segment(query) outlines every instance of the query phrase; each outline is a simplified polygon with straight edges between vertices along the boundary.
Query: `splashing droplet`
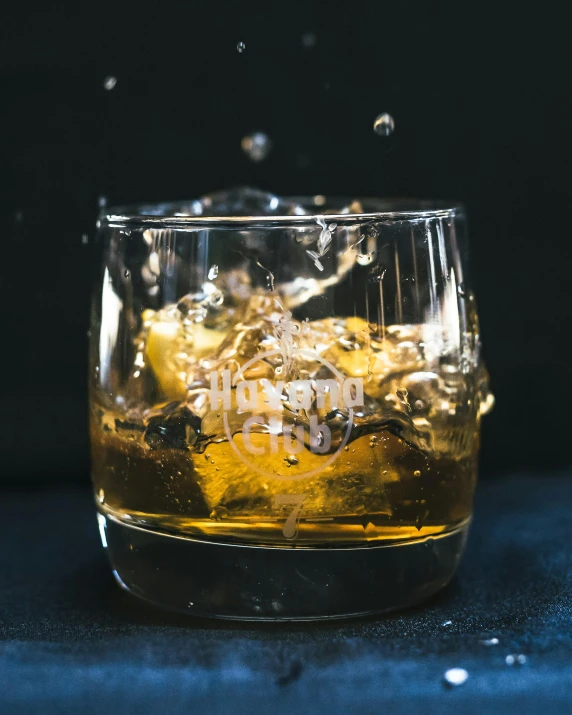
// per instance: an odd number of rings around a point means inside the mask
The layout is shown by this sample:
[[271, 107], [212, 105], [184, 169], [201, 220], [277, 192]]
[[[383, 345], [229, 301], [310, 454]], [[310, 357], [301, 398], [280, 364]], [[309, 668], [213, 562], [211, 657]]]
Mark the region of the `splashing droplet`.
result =
[[213, 280], [217, 278], [219, 271], [218, 265], [214, 264], [209, 270], [208, 274], [208, 278], [209, 280]]
[[105, 90], [110, 91], [114, 89], [117, 83], [117, 78], [113, 76], [106, 76], [103, 82], [103, 86]]
[[251, 161], [257, 163], [266, 159], [272, 147], [272, 143], [266, 134], [260, 132], [256, 132], [246, 136], [241, 141], [241, 148]]
[[527, 660], [526, 656], [522, 654], [508, 654], [505, 659], [505, 663], [510, 666], [518, 665], [517, 666], [526, 664]]
[[237, 43], [237, 49], [238, 53], [242, 54], [245, 50], [246, 48], [246, 44], [243, 42], [241, 41]]
[[469, 676], [468, 672], [463, 668], [451, 668], [445, 672], [443, 677], [445, 684], [451, 687], [456, 687], [464, 684], [467, 680]]
[[384, 113], [377, 116], [374, 122], [373, 126], [374, 132], [380, 136], [390, 136], [393, 132], [395, 127], [395, 123], [393, 118], [389, 113]]
[[314, 47], [316, 43], [316, 38], [315, 34], [311, 32], [303, 33], [301, 40], [303, 47], [310, 49]]

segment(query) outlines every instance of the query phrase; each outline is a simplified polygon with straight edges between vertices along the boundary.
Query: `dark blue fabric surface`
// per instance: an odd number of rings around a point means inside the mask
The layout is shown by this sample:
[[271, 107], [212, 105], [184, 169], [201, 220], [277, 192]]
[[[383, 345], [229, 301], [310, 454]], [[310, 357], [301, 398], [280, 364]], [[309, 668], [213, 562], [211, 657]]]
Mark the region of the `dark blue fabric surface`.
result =
[[[518, 476], [479, 485], [476, 514], [465, 559], [453, 584], [423, 607], [386, 617], [321, 625], [232, 625], [180, 617], [149, 609], [115, 587], [100, 544], [90, 493], [80, 490], [1, 492], [0, 505], [2, 529], [0, 615], [0, 713], [149, 713], [360, 713], [559, 713], [572, 711], [572, 549], [572, 481], [568, 475]], [[443, 687], [442, 674], [450, 667], [466, 667], [470, 677], [464, 685], [452, 690]], [[525, 653], [528, 662], [520, 667], [505, 665], [506, 654]], [[500, 645], [486, 647], [479, 641], [495, 635]]]

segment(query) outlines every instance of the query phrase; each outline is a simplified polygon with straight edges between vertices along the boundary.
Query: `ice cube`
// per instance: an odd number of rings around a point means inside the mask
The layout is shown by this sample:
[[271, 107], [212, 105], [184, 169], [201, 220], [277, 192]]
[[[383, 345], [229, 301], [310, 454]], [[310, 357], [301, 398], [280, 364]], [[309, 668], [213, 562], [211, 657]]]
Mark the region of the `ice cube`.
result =
[[201, 434], [201, 419], [196, 415], [185, 405], [178, 402], [172, 402], [161, 409], [159, 413], [147, 418], [147, 426], [144, 437], [145, 441], [151, 449], [169, 448], [173, 449], [186, 450], [190, 447], [195, 446]]

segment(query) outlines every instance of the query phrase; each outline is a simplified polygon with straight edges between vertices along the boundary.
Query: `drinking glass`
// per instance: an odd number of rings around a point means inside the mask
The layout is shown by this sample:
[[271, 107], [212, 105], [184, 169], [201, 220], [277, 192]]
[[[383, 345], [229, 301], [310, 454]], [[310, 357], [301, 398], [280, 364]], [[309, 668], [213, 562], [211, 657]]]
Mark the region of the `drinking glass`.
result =
[[196, 201], [111, 209], [99, 219], [100, 266], [94, 293], [91, 334], [90, 417], [93, 480], [101, 534], [117, 582], [129, 592], [157, 605], [197, 615], [237, 619], [320, 619], [375, 613], [415, 604], [442, 588], [452, 577], [463, 550], [470, 521], [477, 470], [480, 416], [493, 404], [481, 355], [475, 302], [465, 274], [466, 220], [462, 207], [434, 202], [281, 197], [245, 189], [218, 193]]

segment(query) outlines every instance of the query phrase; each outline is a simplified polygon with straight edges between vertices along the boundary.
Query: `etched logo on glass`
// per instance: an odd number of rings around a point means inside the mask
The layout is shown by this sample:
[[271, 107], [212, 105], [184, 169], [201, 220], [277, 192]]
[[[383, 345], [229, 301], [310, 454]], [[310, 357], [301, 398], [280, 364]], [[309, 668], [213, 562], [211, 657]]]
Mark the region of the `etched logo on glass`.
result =
[[[239, 458], [257, 472], [274, 479], [292, 480], [308, 478], [321, 472], [334, 462], [348, 441], [353, 423], [354, 408], [364, 404], [363, 378], [347, 377], [314, 350], [296, 347], [295, 337], [303, 327], [291, 320], [291, 313], [287, 311], [274, 331], [281, 347], [259, 353], [244, 364], [234, 374], [228, 369], [210, 372], [210, 402], [213, 410], [222, 409], [224, 427], [227, 439]], [[305, 449], [314, 455], [324, 455], [324, 459], [306, 471], [291, 474], [288, 467]], [[260, 362], [263, 367], [280, 362], [274, 369], [275, 378], [244, 379]], [[339, 412], [344, 413], [344, 435], [335, 439], [326, 417]], [[299, 372], [296, 368], [298, 362], [313, 365], [320, 377], [290, 379]], [[264, 457], [281, 457], [284, 464], [283, 470], [265, 470], [262, 463]], [[265, 440], [256, 439], [259, 434], [265, 434]], [[238, 431], [242, 434], [240, 440], [235, 438]], [[232, 428], [229, 416], [233, 412]], [[237, 419], [241, 428], [236, 428]]]

